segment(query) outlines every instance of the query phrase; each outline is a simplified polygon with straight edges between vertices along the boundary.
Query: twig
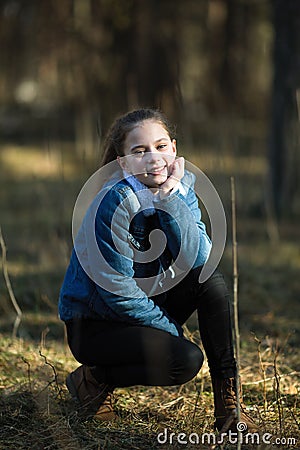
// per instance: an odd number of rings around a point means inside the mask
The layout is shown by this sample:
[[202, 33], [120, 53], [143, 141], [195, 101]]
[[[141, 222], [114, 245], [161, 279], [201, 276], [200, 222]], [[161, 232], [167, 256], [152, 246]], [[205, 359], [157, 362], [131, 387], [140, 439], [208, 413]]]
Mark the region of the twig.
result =
[[[45, 365], [47, 365], [52, 369], [54, 376], [54, 381], [58, 397], [62, 398], [62, 395], [58, 380], [58, 375], [56, 369], [54, 365], [48, 361], [47, 357], [43, 354], [41, 350], [39, 350], [39, 355], [44, 359]], [[49, 386], [51, 383], [50, 381]]]
[[[237, 419], [240, 423], [240, 378], [239, 380], [240, 372], [240, 338], [238, 316], [238, 266], [237, 255], [236, 222], [236, 201], [235, 184], [234, 177], [231, 177], [231, 195], [232, 217], [232, 242], [233, 264], [233, 296], [234, 318], [234, 332], [235, 342], [236, 366], [236, 379], [237, 401]], [[237, 450], [241, 450], [241, 439], [238, 439]], [[238, 435], [242, 432], [238, 431]]]
[[48, 333], [50, 330], [51, 329], [47, 326], [42, 332], [41, 335], [41, 339], [40, 343], [41, 349], [42, 351], [46, 346], [46, 337]]
[[296, 415], [295, 417], [295, 413], [291, 410], [291, 414], [299, 430], [300, 430], [300, 425], [298, 421]]
[[196, 413], [196, 411], [198, 404], [200, 396], [200, 390], [197, 390], [197, 394], [196, 401], [194, 405], [194, 409], [192, 419], [192, 423], [191, 428], [194, 429], [194, 425]]
[[27, 361], [25, 357], [22, 357], [23, 362], [27, 365], [27, 371], [29, 386], [31, 394], [32, 393], [32, 389], [31, 376], [31, 366], [29, 362]]
[[261, 372], [263, 376], [263, 389], [264, 407], [264, 411], [266, 414], [267, 407], [267, 403], [266, 384], [266, 372], [262, 358], [261, 349], [261, 341], [255, 336], [254, 338], [255, 340], [258, 344], [257, 351], [258, 349], [259, 363]]
[[43, 351], [39, 350], [39, 355], [44, 359], [45, 365], [48, 365], [52, 370], [54, 374], [54, 379], [55, 383], [59, 390], [58, 380], [58, 376], [55, 368], [54, 365], [49, 362], [47, 358], [42, 352]]
[[2, 258], [3, 274], [8, 292], [9, 296], [17, 314], [14, 324], [12, 335], [12, 338], [16, 338], [17, 333], [19, 326], [21, 322], [22, 314], [22, 312], [15, 297], [11, 284], [8, 272], [7, 266], [6, 251], [6, 247], [2, 233], [2, 230], [0, 225], [0, 242], [2, 253]]
[[165, 404], [160, 406], [159, 409], [163, 410], [166, 409], [173, 407], [175, 405], [176, 405], [181, 402], [184, 401], [184, 396], [179, 396], [181, 397], [178, 397], [171, 401]]
[[274, 385], [276, 403], [278, 411], [279, 424], [280, 428], [280, 435], [282, 438], [283, 434], [283, 421], [282, 408], [282, 404], [280, 386], [280, 380], [277, 368], [278, 349], [276, 349], [274, 359], [274, 381], [275, 387]]
[[[256, 385], [264, 383], [268, 381], [273, 381], [275, 380], [275, 376], [270, 376], [272, 377], [267, 377], [263, 379], [255, 381], [242, 383], [246, 386]], [[299, 375], [300, 373], [299, 371], [294, 371], [284, 374], [277, 374], [277, 378], [280, 379], [284, 379], [287, 377], [295, 375]]]

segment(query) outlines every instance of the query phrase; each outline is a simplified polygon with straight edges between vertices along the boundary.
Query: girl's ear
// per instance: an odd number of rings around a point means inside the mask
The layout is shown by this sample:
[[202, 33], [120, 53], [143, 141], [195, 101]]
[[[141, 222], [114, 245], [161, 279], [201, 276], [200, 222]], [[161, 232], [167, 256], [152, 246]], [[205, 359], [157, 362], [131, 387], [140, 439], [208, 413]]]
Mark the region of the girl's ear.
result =
[[177, 144], [176, 139], [172, 139], [172, 146], [173, 152], [176, 156], [177, 152]]
[[123, 170], [124, 168], [124, 162], [120, 156], [117, 156], [117, 159], [118, 163]]
[[123, 170], [127, 170], [126, 158], [125, 157], [117, 156], [117, 160], [120, 166]]

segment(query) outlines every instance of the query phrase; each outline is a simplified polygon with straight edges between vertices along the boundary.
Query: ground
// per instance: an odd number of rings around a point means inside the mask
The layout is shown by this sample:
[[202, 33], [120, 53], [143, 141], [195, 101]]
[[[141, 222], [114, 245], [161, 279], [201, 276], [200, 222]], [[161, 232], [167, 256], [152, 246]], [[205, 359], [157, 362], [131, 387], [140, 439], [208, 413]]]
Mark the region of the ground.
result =
[[[57, 297], [71, 249], [71, 221], [72, 209], [78, 192], [92, 170], [93, 164], [79, 160], [71, 146], [53, 145], [46, 148], [24, 145], [5, 145], [0, 150], [0, 190], [1, 226], [7, 250], [7, 268], [14, 293], [23, 314], [16, 338], [11, 337], [15, 315], [5, 281], [0, 285], [0, 344], [0, 449], [129, 449], [208, 448], [208, 441], [194, 443], [206, 433], [213, 433], [213, 403], [209, 373], [206, 363], [196, 378], [184, 386], [165, 388], [135, 387], [115, 390], [115, 405], [119, 418], [115, 423], [103, 425], [93, 420], [84, 420], [71, 400], [64, 384], [65, 376], [78, 365], [66, 346], [63, 326], [57, 317]], [[300, 449], [300, 418], [299, 395], [300, 354], [299, 317], [300, 267], [299, 228], [296, 220], [290, 219], [280, 223], [278, 229], [265, 210], [262, 188], [266, 166], [263, 156], [249, 158], [220, 155], [216, 158], [201, 151], [201, 156], [190, 154], [190, 160], [208, 171], [224, 201], [228, 225], [228, 241], [220, 267], [232, 292], [232, 269], [230, 215], [230, 187], [229, 176], [236, 173], [238, 217], [238, 292], [241, 339], [241, 375], [244, 387], [244, 399], [254, 420], [261, 426], [263, 432], [271, 435], [272, 443], [253, 446], [260, 450], [269, 448]], [[186, 327], [186, 336], [201, 344], [196, 326], [196, 318], [192, 317]], [[249, 444], [244, 444], [243, 449], [254, 448]], [[237, 448], [229, 443], [227, 449]]]
[[[156, 387], [137, 387], [115, 390], [115, 407], [119, 417], [116, 422], [109, 424], [102, 424], [92, 419], [87, 420], [80, 415], [80, 408], [71, 400], [64, 383], [67, 373], [77, 366], [66, 345], [54, 341], [48, 341], [46, 333], [41, 341], [14, 340], [0, 335], [2, 349], [0, 359], [1, 374], [0, 381], [0, 449], [139, 449], [196, 448], [206, 449], [216, 436], [213, 429], [213, 402], [208, 369], [206, 364], [194, 380], [182, 386], [162, 388]], [[243, 445], [243, 449], [300, 448], [298, 392], [299, 386], [298, 373], [292, 368], [298, 365], [299, 357], [286, 349], [277, 349], [271, 341], [256, 342], [256, 350], [242, 349], [242, 365], [241, 375], [244, 382], [244, 400], [252, 416], [260, 426], [267, 442], [283, 442], [285, 445], [264, 445], [257, 446]], [[237, 447], [228, 444], [225, 448], [232, 449]], [[189, 337], [197, 340], [197, 333]], [[199, 439], [200, 445], [195, 445], [195, 439]], [[179, 433], [186, 433], [185, 438]]]

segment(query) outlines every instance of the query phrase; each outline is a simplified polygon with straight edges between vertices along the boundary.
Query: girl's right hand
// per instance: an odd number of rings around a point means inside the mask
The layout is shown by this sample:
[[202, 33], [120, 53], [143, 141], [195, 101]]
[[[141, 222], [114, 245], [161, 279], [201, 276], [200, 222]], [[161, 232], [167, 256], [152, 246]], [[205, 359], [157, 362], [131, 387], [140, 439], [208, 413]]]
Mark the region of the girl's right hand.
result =
[[176, 159], [175, 159], [173, 163], [170, 165], [169, 170], [170, 168], [170, 173], [167, 179], [164, 183], [160, 185], [160, 197], [162, 198], [166, 197], [169, 193], [177, 184], [183, 177], [184, 175], [184, 170], [185, 162], [184, 157], [180, 157]]

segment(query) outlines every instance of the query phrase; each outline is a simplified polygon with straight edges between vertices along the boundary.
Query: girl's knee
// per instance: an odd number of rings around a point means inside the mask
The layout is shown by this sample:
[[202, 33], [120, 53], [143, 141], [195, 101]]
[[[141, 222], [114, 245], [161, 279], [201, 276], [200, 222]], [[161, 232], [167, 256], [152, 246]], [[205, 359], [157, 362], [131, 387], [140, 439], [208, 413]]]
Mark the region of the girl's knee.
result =
[[195, 377], [201, 368], [204, 361], [204, 357], [202, 352], [200, 348], [196, 345], [186, 340], [185, 350], [181, 352], [177, 361], [176, 367], [175, 372], [176, 370], [176, 384], [183, 384], [189, 381]]

